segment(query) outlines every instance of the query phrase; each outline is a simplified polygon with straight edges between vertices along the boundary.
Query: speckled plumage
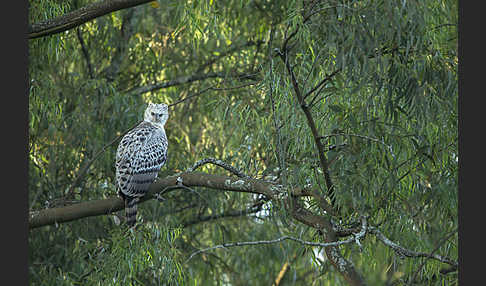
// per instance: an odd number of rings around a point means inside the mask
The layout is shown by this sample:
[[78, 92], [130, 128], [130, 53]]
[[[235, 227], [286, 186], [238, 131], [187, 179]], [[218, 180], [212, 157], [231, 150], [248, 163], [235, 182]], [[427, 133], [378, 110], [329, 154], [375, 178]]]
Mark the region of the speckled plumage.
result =
[[125, 135], [118, 146], [116, 156], [116, 183], [119, 195], [125, 200], [125, 211], [128, 225], [132, 226], [136, 223], [137, 205], [139, 199], [145, 195], [149, 187], [157, 177], [159, 171], [166, 161], [168, 144], [164, 126], [168, 118], [168, 106], [165, 104], [154, 104], [150, 103], [144, 114], [144, 121], [137, 126]]

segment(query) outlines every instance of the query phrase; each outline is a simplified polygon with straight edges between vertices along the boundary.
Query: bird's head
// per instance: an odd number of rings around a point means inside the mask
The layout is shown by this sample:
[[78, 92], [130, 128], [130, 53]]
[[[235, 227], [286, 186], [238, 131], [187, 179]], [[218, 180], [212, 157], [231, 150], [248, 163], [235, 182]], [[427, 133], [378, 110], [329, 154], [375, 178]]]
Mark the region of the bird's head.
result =
[[145, 111], [144, 116], [144, 120], [150, 122], [159, 126], [164, 127], [164, 126], [167, 121], [169, 116], [168, 109], [168, 105], [164, 104], [159, 104], [149, 103], [149, 104]]

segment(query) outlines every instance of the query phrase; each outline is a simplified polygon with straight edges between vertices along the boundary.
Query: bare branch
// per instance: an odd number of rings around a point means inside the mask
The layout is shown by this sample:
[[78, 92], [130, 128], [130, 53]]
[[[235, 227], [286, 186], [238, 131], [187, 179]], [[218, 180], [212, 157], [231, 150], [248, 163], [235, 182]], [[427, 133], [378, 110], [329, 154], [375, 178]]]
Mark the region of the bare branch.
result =
[[[310, 95], [322, 86], [333, 77], [342, 70], [339, 67], [338, 69], [334, 71], [330, 74], [328, 75], [323, 79], [315, 86], [304, 95], [303, 98], [304, 100]], [[317, 93], [315, 97], [317, 97], [318, 93]]]
[[[247, 79], [258, 80], [257, 76], [253, 73], [254, 74], [245, 74], [241, 73], [235, 74], [230, 74], [223, 72], [210, 72], [212, 73], [189, 75], [191, 76], [182, 76], [174, 79], [159, 83], [152, 84], [131, 89], [128, 93], [133, 96], [141, 95], [145, 93], [154, 91], [174, 86], [190, 83], [207, 79], [212, 78], [230, 78]], [[212, 89], [216, 86], [214, 85], [210, 87]]]
[[34, 23], [28, 27], [28, 38], [32, 39], [46, 36], [66, 31], [96, 18], [110, 13], [116, 11], [140, 5], [153, 1], [154, 0], [107, 0], [105, 1], [101, 1], [90, 4], [79, 9], [65, 14], [61, 16], [38, 23]]
[[306, 104], [300, 90], [299, 85], [293, 70], [288, 60], [288, 54], [286, 50], [280, 56], [285, 65], [287, 69], [288, 74], [290, 75], [295, 94], [302, 110], [306, 116], [307, 122], [312, 134], [318, 151], [318, 155], [321, 168], [324, 174], [327, 190], [328, 188], [328, 195], [331, 199], [332, 206], [335, 206], [335, 199], [333, 195], [334, 191], [334, 185], [332, 182], [329, 172], [328, 164], [327, 159], [324, 153], [324, 148], [320, 140], [320, 136], [310, 110]]
[[[239, 178], [195, 172], [193, 173], [186, 173], [169, 176], [165, 178], [157, 179], [150, 187], [148, 193], [139, 201], [142, 202], [153, 198], [156, 193], [162, 192], [167, 193], [168, 191], [182, 188], [186, 189], [192, 187], [204, 187], [216, 190], [221, 190], [257, 194], [261, 194], [271, 199], [280, 199], [285, 198], [288, 194], [284, 191], [282, 186], [259, 180], [247, 178]], [[104, 215], [124, 209], [124, 204], [122, 199], [118, 197], [112, 197], [105, 199], [88, 201], [73, 205], [62, 207], [31, 211], [29, 217], [29, 229], [60, 223], [68, 222], [86, 217]]]
[[187, 227], [198, 223], [210, 221], [225, 218], [231, 218], [245, 216], [249, 214], [253, 214], [259, 212], [261, 209], [264, 202], [265, 201], [261, 201], [246, 209], [233, 211], [229, 211], [221, 214], [213, 215], [198, 217], [189, 221], [182, 223], [183, 227]]
[[186, 101], [194, 97], [201, 95], [209, 90], [213, 89], [216, 85], [212, 85], [208, 87], [207, 87], [196, 93], [186, 96], [186, 97], [179, 100], [174, 103], [171, 104], [167, 107], [172, 107], [176, 105]]
[[326, 139], [330, 137], [337, 136], [351, 136], [360, 138], [375, 142], [383, 145], [388, 149], [393, 157], [395, 157], [395, 156], [393, 152], [392, 147], [391, 145], [387, 145], [383, 140], [381, 140], [374, 138], [368, 136], [350, 133], [333, 133], [335, 134], [330, 134], [324, 135], [319, 137], [319, 139]]
[[187, 263], [193, 257], [198, 254], [208, 251], [216, 249], [224, 249], [232, 247], [242, 246], [257, 245], [265, 245], [277, 243], [287, 240], [294, 241], [307, 246], [322, 247], [326, 247], [337, 246], [351, 243], [355, 241], [355, 237], [353, 237], [343, 241], [338, 241], [326, 243], [322, 243], [307, 241], [297, 238], [289, 236], [283, 236], [273, 240], [268, 240], [252, 241], [242, 242], [226, 243], [203, 249], [197, 251], [192, 253], [186, 261]]
[[133, 89], [127, 92], [131, 95], [136, 96], [141, 95], [145, 93], [154, 91], [178, 85], [180, 85], [203, 80], [211, 78], [223, 78], [227, 76], [227, 73], [215, 72], [203, 74], [198, 74], [187, 76], [183, 76], [163, 82], [139, 87]]
[[254, 46], [259, 46], [264, 43], [261, 40], [255, 41], [250, 40], [245, 43], [240, 45], [234, 45], [226, 51], [222, 52], [217, 56], [213, 58], [203, 65], [198, 68], [197, 72], [201, 72], [202, 71], [207, 67], [211, 65], [222, 58], [228, 55], [243, 49]]
[[369, 233], [374, 234], [381, 242], [394, 250], [399, 256], [404, 257], [424, 257], [436, 260], [453, 266], [458, 267], [458, 262], [446, 257], [431, 253], [418, 252], [407, 249], [390, 240], [384, 235], [375, 227], [369, 227]]
[[225, 169], [232, 173], [241, 178], [251, 178], [234, 167], [227, 163], [221, 160], [213, 158], [206, 158], [196, 162], [192, 167], [188, 168], [186, 172], [193, 172], [198, 168], [203, 165], [210, 163], [216, 165]]

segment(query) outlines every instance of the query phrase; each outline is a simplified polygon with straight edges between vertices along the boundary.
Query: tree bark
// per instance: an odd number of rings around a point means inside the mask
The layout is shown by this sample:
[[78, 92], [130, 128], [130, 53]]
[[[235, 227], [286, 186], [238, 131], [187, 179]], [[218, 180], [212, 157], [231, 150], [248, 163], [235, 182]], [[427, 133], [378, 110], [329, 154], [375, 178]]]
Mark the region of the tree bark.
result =
[[[150, 187], [148, 193], [141, 199], [141, 203], [153, 197], [156, 193], [160, 193], [168, 188], [174, 189], [188, 187], [205, 187], [222, 190], [260, 194], [262, 194], [270, 198], [276, 198], [287, 195], [279, 186], [266, 182], [254, 179], [232, 177], [194, 172], [170, 176], [165, 178], [157, 179]], [[124, 209], [124, 204], [121, 198], [117, 197], [112, 197], [107, 199], [88, 201], [64, 207], [46, 209], [38, 211], [31, 212], [29, 218], [29, 229], [31, 229], [43, 226], [72, 221], [86, 217], [104, 215], [112, 213]]]
[[[292, 202], [288, 202], [293, 217], [297, 220], [304, 224], [320, 231], [325, 242], [332, 242], [337, 241], [337, 235], [330, 222], [326, 217], [314, 214], [302, 207], [300, 203], [295, 198]], [[359, 286], [367, 285], [361, 274], [356, 269], [353, 264], [342, 256], [338, 246], [331, 246], [325, 248], [326, 255], [331, 263], [339, 272], [350, 285]]]
[[31, 39], [47, 36], [66, 31], [96, 18], [110, 13], [116, 11], [136, 6], [150, 2], [154, 0], [108, 0], [94, 3], [83, 7], [55, 18], [47, 20], [42, 22], [29, 25], [28, 32], [28, 38]]

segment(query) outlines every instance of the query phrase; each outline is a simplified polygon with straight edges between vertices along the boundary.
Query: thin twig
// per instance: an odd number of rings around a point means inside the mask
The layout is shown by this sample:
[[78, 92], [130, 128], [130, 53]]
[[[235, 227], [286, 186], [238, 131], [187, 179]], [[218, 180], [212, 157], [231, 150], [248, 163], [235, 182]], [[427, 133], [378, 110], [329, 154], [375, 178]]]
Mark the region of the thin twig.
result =
[[208, 91], [209, 90], [213, 89], [216, 85], [214, 84], [196, 93], [185, 97], [186, 98], [181, 99], [176, 102], [169, 105], [168, 106], [168, 107], [172, 107], [183, 102], [188, 100], [192, 98], [200, 95]]
[[[334, 71], [330, 74], [328, 75], [315, 86], [304, 95], [303, 98], [304, 100], [310, 95], [322, 86], [339, 72], [341, 71], [341, 68], [338, 68], [338, 69]], [[317, 95], [314, 97], [315, 98]]]
[[184, 189], [193, 193], [197, 194], [202, 200], [206, 201], [206, 204], [210, 202], [205, 198], [197, 191], [196, 190], [184, 185], [182, 177], [177, 177], [176, 181], [176, 185], [170, 186], [165, 187], [163, 190], [158, 193], [155, 193], [154, 196], [157, 200], [162, 201], [164, 201], [163, 195], [166, 194], [171, 191], [178, 189]]
[[242, 242], [226, 243], [203, 249], [197, 251], [191, 254], [186, 261], [186, 263], [196, 255], [200, 253], [212, 250], [221, 248], [225, 249], [231, 247], [241, 246], [256, 245], [266, 245], [281, 242], [285, 240], [291, 240], [302, 244], [307, 246], [322, 247], [327, 247], [338, 246], [355, 242], [359, 244], [359, 240], [364, 237], [367, 231], [367, 226], [366, 219], [362, 216], [362, 227], [360, 231], [353, 236], [345, 240], [341, 241], [337, 241], [325, 243], [313, 242], [307, 241], [297, 238], [289, 236], [283, 236], [279, 238], [272, 240], [268, 240], [252, 241]]
[[314, 15], [322, 10], [323, 9], [318, 9], [314, 11], [312, 11], [319, 1], [313, 1], [311, 4], [309, 11], [310, 11], [308, 15], [306, 15], [303, 19], [303, 24], [304, 24]]
[[301, 88], [305, 89], [307, 81], [308, 81], [308, 79], [312, 73], [318, 60], [321, 55], [321, 51], [319, 49], [319, 51], [313, 62], [310, 70], [306, 76], [303, 82], [303, 87]]
[[90, 59], [90, 56], [86, 48], [82, 35], [80, 27], [79, 26], [76, 30], [77, 36], [80, 43], [82, 52], [84, 56], [88, 70], [88, 72], [90, 79], [94, 79], [94, 75], [93, 70]]
[[369, 227], [369, 233], [374, 234], [381, 242], [394, 250], [399, 256], [404, 257], [424, 257], [436, 260], [456, 267], [458, 266], [458, 262], [446, 257], [441, 256], [436, 254], [420, 252], [413, 251], [405, 248], [392, 241], [382, 234], [377, 228], [373, 227]]
[[[439, 242], [435, 248], [429, 253], [429, 255], [433, 255], [447, 240], [457, 232], [457, 229], [453, 231]], [[427, 261], [423, 261], [408, 283], [408, 285], [412, 285], [418, 274], [419, 274], [426, 262]], [[456, 268], [457, 270], [457, 267]]]
[[141, 122], [138, 122], [125, 131], [120, 135], [115, 138], [98, 151], [90, 160], [86, 162], [86, 164], [82, 167], [73, 183], [67, 193], [66, 197], [69, 198], [73, 196], [74, 194], [74, 189], [79, 183], [89, 169], [93, 162], [99, 158], [107, 149], [109, 147], [115, 143], [119, 140], [131, 130], [137, 126]]
[[198, 223], [230, 217], [231, 218], [243, 216], [261, 211], [262, 206], [264, 203], [264, 201], [259, 201], [259, 202], [255, 204], [247, 209], [239, 210], [235, 211], [231, 211], [220, 214], [206, 216], [198, 217], [189, 221], [182, 223], [182, 227], [187, 227]]
[[[129, 94], [135, 96], [141, 95], [145, 93], [180, 85], [191, 83], [197, 81], [201, 81], [212, 78], [222, 78], [251, 79], [255, 81], [259, 80], [257, 76], [255, 76], [259, 73], [243, 74], [230, 74], [223, 72], [209, 72], [211, 73], [200, 74], [196, 74], [188, 76], [183, 76], [173, 79], [162, 82], [152, 84], [144, 86], [136, 87], [126, 92]], [[212, 85], [211, 88], [216, 86], [217, 85]]]
[[199, 72], [203, 71], [206, 67], [210, 66], [222, 58], [227, 56], [228, 55], [243, 49], [251, 47], [256, 45], [258, 48], [262, 43], [263, 45], [263, 40], [254, 41], [250, 40], [245, 43], [237, 46], [235, 45], [227, 50], [222, 52], [217, 56], [211, 59], [206, 63], [202, 65], [198, 68], [197, 72]]
[[191, 254], [186, 261], [186, 263], [196, 255], [211, 250], [223, 248], [224, 249], [232, 247], [242, 246], [257, 245], [265, 245], [277, 243], [281, 242], [285, 240], [291, 240], [308, 246], [323, 247], [337, 246], [351, 243], [355, 241], [355, 237], [352, 237], [346, 240], [327, 243], [322, 243], [306, 241], [301, 239], [289, 236], [282, 236], [282, 237], [272, 240], [250, 241], [242, 242], [226, 243], [219, 245], [214, 246], [199, 250]]
[[[319, 96], [324, 88], [324, 85], [322, 85], [317, 91], [313, 97], [308, 105], [310, 109], [312, 109], [316, 103], [320, 101], [321, 99], [319, 98]], [[329, 97], [329, 95], [324, 97], [325, 98]], [[318, 98], [320, 99], [318, 100], [317, 100]]]
[[332, 133], [334, 134], [329, 134], [318, 137], [322, 140], [330, 137], [337, 136], [352, 136], [364, 139], [378, 143], [384, 145], [389, 151], [394, 158], [395, 156], [393, 152], [392, 147], [392, 146], [384, 143], [383, 140], [381, 140], [367, 136], [358, 134], [348, 133]]
[[241, 178], [251, 178], [245, 174], [229, 164], [221, 160], [220, 160], [213, 158], [206, 158], [196, 162], [193, 166], [187, 169], [186, 172], [193, 172], [198, 168], [203, 165], [210, 163], [216, 165], [225, 169], [229, 171], [237, 176]]
[[239, 85], [238, 86], [226, 87], [218, 88], [214, 87], [211, 89], [216, 90], [232, 90], [241, 88], [254, 85], [258, 84], [260, 82], [251, 82], [251, 83]]

